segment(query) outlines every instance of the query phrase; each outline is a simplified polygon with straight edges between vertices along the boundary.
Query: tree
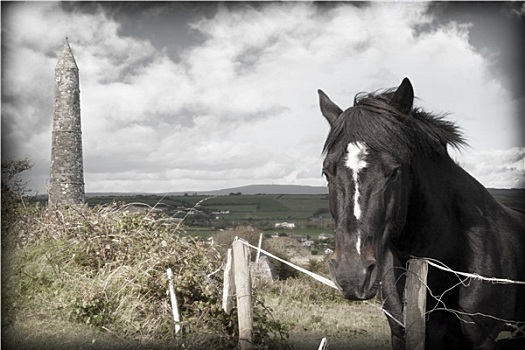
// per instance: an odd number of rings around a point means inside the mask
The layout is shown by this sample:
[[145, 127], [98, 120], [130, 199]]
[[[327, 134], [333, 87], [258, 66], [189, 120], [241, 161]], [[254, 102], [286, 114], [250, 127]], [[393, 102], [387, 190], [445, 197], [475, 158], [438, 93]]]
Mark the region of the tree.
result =
[[6, 227], [11, 220], [16, 219], [16, 214], [27, 192], [27, 182], [20, 178], [20, 174], [25, 171], [30, 170], [33, 166], [27, 158], [20, 160], [7, 160], [1, 162], [1, 204], [2, 226]]

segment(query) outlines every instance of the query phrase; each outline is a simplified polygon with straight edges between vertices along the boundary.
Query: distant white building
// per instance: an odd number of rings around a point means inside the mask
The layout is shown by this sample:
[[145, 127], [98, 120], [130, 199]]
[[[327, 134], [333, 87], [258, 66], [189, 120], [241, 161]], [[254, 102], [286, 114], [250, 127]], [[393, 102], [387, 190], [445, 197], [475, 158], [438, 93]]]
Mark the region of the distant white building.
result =
[[275, 228], [284, 228], [291, 229], [295, 228], [295, 223], [291, 223], [283, 222], [281, 223], [277, 223], [275, 224]]
[[217, 215], [229, 215], [230, 213], [230, 211], [228, 210], [222, 210], [218, 211], [213, 211], [212, 214]]
[[204, 212], [199, 210], [192, 208], [188, 210], [187, 214], [190, 215], [202, 214]]

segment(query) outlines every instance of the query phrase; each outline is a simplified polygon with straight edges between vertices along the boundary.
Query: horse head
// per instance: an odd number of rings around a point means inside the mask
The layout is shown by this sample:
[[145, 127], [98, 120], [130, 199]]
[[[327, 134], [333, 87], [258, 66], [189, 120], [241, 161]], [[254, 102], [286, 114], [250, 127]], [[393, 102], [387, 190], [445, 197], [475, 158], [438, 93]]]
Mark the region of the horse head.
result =
[[331, 131], [325, 145], [325, 158], [323, 164], [323, 173], [328, 182], [330, 210], [335, 222], [336, 247], [330, 265], [331, 277], [348, 300], [363, 300], [372, 298], [377, 294], [385, 267], [385, 258], [390, 242], [404, 225], [410, 188], [409, 161], [411, 150], [407, 148], [404, 138], [407, 138], [404, 125], [409, 118], [414, 96], [412, 85], [406, 77], [398, 89], [374, 98], [365, 98], [344, 112], [319, 89], [321, 112], [331, 125]]

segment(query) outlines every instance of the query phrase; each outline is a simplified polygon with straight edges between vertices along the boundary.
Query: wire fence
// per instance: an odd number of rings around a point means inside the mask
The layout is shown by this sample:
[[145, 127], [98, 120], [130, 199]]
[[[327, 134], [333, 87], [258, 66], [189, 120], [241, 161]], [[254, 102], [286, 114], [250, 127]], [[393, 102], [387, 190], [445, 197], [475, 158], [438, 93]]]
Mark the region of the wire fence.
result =
[[[474, 323], [471, 317], [487, 317], [504, 323], [513, 331], [504, 331], [500, 333], [497, 340], [504, 339], [512, 339], [525, 337], [525, 320], [512, 320], [499, 317], [478, 312], [468, 312], [451, 309], [444, 303], [443, 299], [446, 294], [456, 288], [461, 286], [468, 287], [470, 284], [470, 280], [478, 280], [494, 284], [506, 284], [525, 285], [525, 281], [515, 280], [504, 278], [483, 276], [477, 273], [472, 273], [453, 270], [439, 260], [428, 258], [412, 257], [413, 260], [419, 260], [437, 269], [453, 274], [458, 277], [458, 282], [439, 295], [434, 294], [427, 284], [426, 275], [422, 278], [419, 276], [416, 277], [424, 287], [429, 295], [436, 301], [435, 306], [427, 310], [423, 310], [419, 315], [420, 318], [425, 318], [433, 312], [440, 311], [445, 311], [454, 314], [461, 322], [470, 323]], [[259, 254], [263, 254], [289, 266], [334, 289], [339, 289], [337, 285], [331, 280], [285, 260], [276, 256], [260, 247], [257, 247], [243, 240], [238, 240], [244, 245], [255, 250]], [[381, 310], [384, 314], [407, 331], [411, 327], [413, 320], [406, 320], [406, 309], [412, 307], [409, 305], [405, 305], [403, 321], [397, 318], [384, 308], [384, 303], [380, 306], [366, 301], [363, 302]], [[409, 269], [404, 269], [405, 277]], [[405, 287], [410, 289], [410, 286]]]

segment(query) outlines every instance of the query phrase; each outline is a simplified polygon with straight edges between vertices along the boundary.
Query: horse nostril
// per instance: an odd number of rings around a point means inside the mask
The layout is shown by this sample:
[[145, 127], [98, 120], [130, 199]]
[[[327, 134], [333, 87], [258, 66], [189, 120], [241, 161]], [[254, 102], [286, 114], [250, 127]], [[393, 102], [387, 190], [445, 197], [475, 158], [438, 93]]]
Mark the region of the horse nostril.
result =
[[366, 273], [367, 275], [371, 275], [374, 270], [376, 266], [376, 264], [375, 263], [371, 263], [366, 269]]
[[367, 289], [371, 288], [375, 281], [376, 273], [375, 275], [376, 264], [374, 263], [370, 263], [366, 269], [365, 279], [364, 282], [363, 287]]

